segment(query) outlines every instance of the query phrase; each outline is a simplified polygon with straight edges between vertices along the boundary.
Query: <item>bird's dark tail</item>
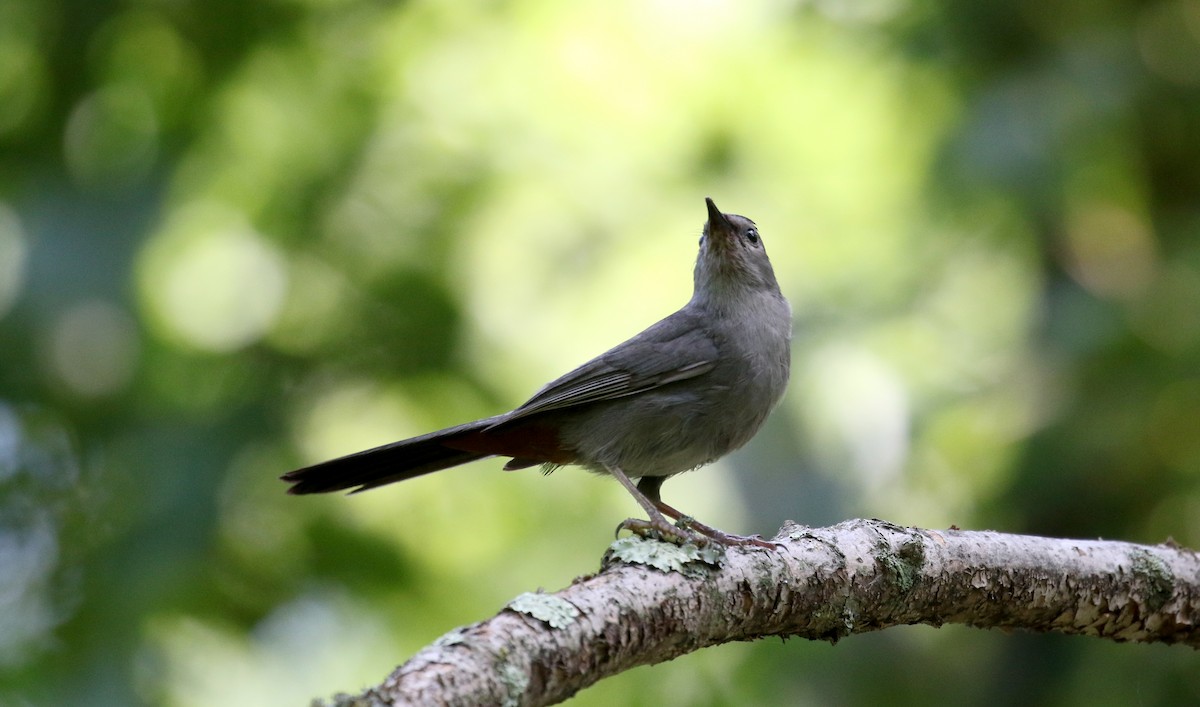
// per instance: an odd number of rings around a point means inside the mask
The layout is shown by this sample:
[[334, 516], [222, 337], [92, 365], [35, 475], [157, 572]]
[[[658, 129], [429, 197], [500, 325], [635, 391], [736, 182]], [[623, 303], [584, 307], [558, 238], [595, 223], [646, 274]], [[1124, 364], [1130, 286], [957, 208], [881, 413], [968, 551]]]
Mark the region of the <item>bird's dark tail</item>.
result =
[[349, 489], [359, 492], [492, 456], [493, 453], [466, 450], [452, 446], [456, 440], [473, 437], [496, 422], [498, 418], [488, 418], [374, 448], [289, 472], [279, 478], [293, 485], [287, 490], [291, 494], [305, 494], [324, 493]]

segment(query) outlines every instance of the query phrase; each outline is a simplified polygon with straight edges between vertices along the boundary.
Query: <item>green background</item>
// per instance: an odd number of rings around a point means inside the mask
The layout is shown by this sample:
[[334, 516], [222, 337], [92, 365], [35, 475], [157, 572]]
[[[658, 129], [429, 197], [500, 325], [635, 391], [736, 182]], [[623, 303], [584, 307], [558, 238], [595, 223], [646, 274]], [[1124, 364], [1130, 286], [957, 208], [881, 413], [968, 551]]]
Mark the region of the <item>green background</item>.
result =
[[[355, 497], [286, 497], [279, 473], [301, 465], [514, 407], [543, 383], [672, 311], [686, 301], [705, 198], [757, 220], [796, 319], [792, 383], [786, 400], [746, 450], [665, 485], [667, 501], [728, 531], [772, 533], [787, 518], [815, 526], [864, 515], [907, 524], [1200, 546], [1200, 2], [836, 0], [497, 2], [3, 0], [0, 4], [0, 704], [290, 704], [370, 684], [442, 632], [489, 616], [522, 591], [559, 588], [595, 569], [616, 523], [638, 509], [616, 484], [575, 471], [502, 473], [495, 459]], [[1200, 702], [1200, 668], [1190, 649], [952, 628], [906, 627], [829, 644], [773, 640], [724, 646], [606, 680], [575, 698], [579, 705], [913, 704], [1164, 705]]]

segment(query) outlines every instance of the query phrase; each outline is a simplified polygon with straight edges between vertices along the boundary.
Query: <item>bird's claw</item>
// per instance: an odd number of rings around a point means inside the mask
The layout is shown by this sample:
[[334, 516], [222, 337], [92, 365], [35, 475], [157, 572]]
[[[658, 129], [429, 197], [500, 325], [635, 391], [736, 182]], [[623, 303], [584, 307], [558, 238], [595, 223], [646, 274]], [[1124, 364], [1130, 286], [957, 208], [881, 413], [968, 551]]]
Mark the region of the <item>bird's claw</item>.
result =
[[763, 539], [760, 535], [756, 534], [747, 536], [728, 534], [721, 531], [715, 531], [716, 535], [708, 536], [714, 541], [728, 547], [732, 546], [749, 547], [772, 550], [779, 550], [786, 547], [784, 543], [773, 541]]
[[717, 543], [727, 547], [753, 547], [776, 550], [783, 548], [783, 544], [778, 542], [765, 540], [758, 534], [746, 536], [730, 534], [702, 523], [687, 515], [682, 515], [675, 524], [680, 527], [702, 535]]
[[726, 547], [752, 547], [777, 550], [785, 546], [781, 543], [764, 540], [760, 535], [743, 536], [726, 533], [699, 522], [688, 516], [682, 516], [675, 524], [671, 524], [660, 518], [648, 520], [629, 518], [618, 525], [616, 531], [618, 535], [623, 529], [640, 536], [654, 538], [681, 545], [689, 542], [699, 547], [703, 547], [713, 543]]
[[709, 544], [710, 538], [689, 529], [673, 525], [660, 518], [648, 520], [629, 518], [620, 523], [615, 530], [618, 535], [623, 530], [627, 530], [636, 535], [646, 538], [656, 539], [679, 545], [690, 543], [700, 546]]

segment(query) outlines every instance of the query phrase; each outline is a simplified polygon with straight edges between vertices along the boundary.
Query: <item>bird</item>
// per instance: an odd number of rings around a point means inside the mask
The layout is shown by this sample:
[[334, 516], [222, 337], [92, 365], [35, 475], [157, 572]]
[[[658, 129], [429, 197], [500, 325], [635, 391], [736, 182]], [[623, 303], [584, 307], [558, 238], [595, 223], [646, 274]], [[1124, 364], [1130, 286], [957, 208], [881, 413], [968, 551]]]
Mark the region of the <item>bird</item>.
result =
[[662, 501], [660, 490], [666, 478], [707, 465], [750, 441], [786, 392], [790, 369], [791, 309], [780, 288], [757, 226], [749, 217], [721, 212], [711, 198], [706, 198], [707, 213], [693, 273], [693, 295], [682, 308], [618, 345], [545, 385], [523, 404], [504, 413], [354, 453], [283, 474], [289, 493], [303, 495], [349, 490], [352, 494], [490, 457], [508, 457], [504, 471], [540, 466], [547, 472], [569, 464], [613, 477], [634, 497], [649, 519], [625, 519], [617, 529], [682, 543], [775, 546], [759, 537], [729, 534], [691, 518]]

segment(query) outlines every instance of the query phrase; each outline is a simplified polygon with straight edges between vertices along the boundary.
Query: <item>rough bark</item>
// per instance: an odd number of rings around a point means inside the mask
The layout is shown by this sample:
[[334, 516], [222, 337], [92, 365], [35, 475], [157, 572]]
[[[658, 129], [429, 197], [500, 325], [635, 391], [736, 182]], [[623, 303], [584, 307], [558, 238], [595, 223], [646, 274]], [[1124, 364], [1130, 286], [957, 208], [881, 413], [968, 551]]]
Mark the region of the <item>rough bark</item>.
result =
[[773, 636], [829, 640], [903, 624], [959, 623], [977, 627], [1081, 634], [1118, 641], [1179, 643], [1200, 648], [1200, 559], [1195, 552], [1170, 545], [1144, 546], [1121, 542], [1054, 539], [987, 532], [902, 528], [879, 520], [855, 520], [827, 528], [783, 527], [778, 551], [731, 549], [719, 568], [695, 561], [671, 573], [607, 558], [603, 570], [545, 598], [547, 609], [507, 608], [488, 620], [453, 631], [416, 654], [377, 686], [356, 697], [339, 695], [339, 704], [454, 705], [542, 705], [556, 703], [603, 678], [640, 665], [660, 663], [709, 645]]

